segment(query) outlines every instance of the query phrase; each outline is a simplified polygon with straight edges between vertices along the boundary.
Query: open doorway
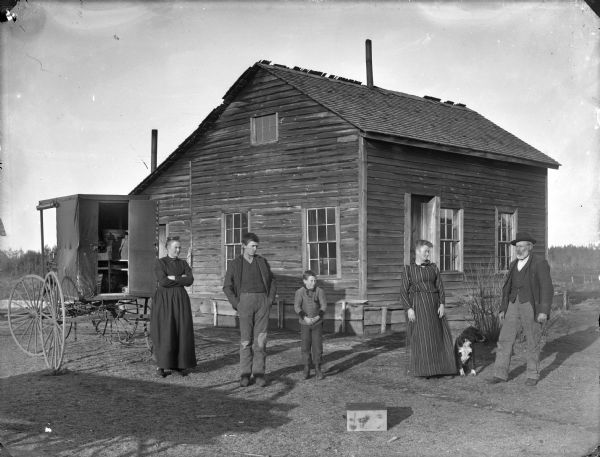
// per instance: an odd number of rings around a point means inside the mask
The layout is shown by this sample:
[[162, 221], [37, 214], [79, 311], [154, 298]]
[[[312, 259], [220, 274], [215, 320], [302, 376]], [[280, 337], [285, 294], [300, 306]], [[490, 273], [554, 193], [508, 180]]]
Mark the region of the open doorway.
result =
[[158, 229], [158, 258], [164, 258], [167, 254], [166, 245], [166, 241], [168, 234], [168, 224], [159, 224]]
[[430, 196], [414, 194], [405, 194], [405, 246], [404, 259], [405, 263], [410, 263], [414, 258], [414, 244], [416, 240], [421, 239], [430, 241], [434, 246], [431, 252], [431, 261], [437, 263], [439, 258], [439, 234], [438, 227], [440, 200], [439, 196]]

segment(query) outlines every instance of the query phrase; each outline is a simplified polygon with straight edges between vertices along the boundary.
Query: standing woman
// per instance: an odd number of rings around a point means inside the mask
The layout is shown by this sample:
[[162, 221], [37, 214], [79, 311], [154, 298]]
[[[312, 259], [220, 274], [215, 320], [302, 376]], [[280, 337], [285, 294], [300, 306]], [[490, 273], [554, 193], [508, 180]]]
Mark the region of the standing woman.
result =
[[194, 280], [191, 269], [186, 261], [178, 258], [181, 248], [178, 237], [169, 237], [166, 242], [167, 256], [157, 260], [154, 271], [157, 282], [157, 289], [153, 298], [151, 316], [151, 334], [157, 366], [157, 376], [164, 377], [170, 374], [167, 370], [172, 370], [183, 376], [187, 374], [186, 370], [196, 366], [195, 346], [191, 308], [189, 297], [184, 287], [191, 285]]
[[429, 261], [430, 250], [433, 246], [428, 240], [418, 240], [415, 244], [415, 262], [405, 266], [402, 276], [402, 281], [400, 298], [407, 312], [408, 319], [407, 332], [407, 340], [410, 347], [409, 352], [408, 375], [428, 377], [439, 375], [454, 375], [457, 371], [456, 364], [453, 352], [453, 343], [444, 308], [445, 295], [440, 272], [437, 266]]

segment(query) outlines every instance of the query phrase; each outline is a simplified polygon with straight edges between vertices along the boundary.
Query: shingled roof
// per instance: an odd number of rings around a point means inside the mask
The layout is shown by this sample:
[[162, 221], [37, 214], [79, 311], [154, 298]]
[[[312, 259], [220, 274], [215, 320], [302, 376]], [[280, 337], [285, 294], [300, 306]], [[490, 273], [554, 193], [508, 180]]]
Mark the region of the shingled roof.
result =
[[293, 70], [280, 66], [258, 63], [257, 65], [293, 86], [355, 126], [362, 131], [474, 151], [486, 152], [508, 158], [523, 159], [536, 162], [545, 167], [558, 168], [558, 162], [501, 128], [476, 112], [463, 105], [445, 103], [438, 99], [420, 97], [375, 87], [370, 88], [354, 82], [321, 76], [323, 73]]
[[245, 71], [223, 97], [224, 103], [213, 110], [194, 132], [152, 173], [133, 189], [132, 194], [140, 192], [207, 130], [261, 68], [299, 90], [315, 101], [353, 125], [369, 138], [408, 140], [422, 146], [467, 154], [471, 153], [500, 160], [516, 161], [548, 168], [558, 168], [561, 164], [464, 105], [445, 102], [433, 97], [421, 97], [376, 87], [368, 87], [356, 81], [316, 71], [287, 67], [261, 60]]

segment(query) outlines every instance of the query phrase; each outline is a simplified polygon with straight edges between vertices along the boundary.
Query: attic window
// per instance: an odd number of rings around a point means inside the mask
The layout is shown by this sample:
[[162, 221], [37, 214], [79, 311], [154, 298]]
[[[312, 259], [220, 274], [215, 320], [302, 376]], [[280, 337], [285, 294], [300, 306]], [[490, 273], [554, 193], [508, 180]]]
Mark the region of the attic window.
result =
[[253, 117], [250, 119], [251, 123], [251, 144], [256, 145], [278, 142], [278, 130], [277, 113]]

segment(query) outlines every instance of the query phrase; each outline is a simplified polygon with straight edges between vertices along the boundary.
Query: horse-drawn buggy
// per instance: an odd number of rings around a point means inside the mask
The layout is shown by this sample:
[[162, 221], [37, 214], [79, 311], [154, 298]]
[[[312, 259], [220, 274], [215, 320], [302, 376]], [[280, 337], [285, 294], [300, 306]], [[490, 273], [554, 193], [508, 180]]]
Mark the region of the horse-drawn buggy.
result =
[[11, 291], [8, 307], [8, 325], [16, 344], [26, 353], [33, 356], [44, 356], [47, 366], [56, 371], [62, 364], [66, 339], [72, 333], [77, 337], [77, 322], [84, 320], [91, 322], [96, 331], [108, 340], [128, 345], [142, 340], [151, 348], [149, 338], [149, 300], [155, 288], [153, 269], [159, 238], [157, 219], [156, 202], [140, 196], [79, 194], [40, 201], [37, 207], [40, 213], [42, 254], [44, 250], [43, 211], [56, 208], [56, 253], [50, 271], [41, 275], [27, 275], [19, 279]]

